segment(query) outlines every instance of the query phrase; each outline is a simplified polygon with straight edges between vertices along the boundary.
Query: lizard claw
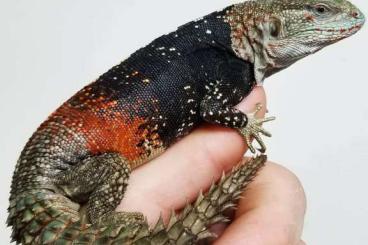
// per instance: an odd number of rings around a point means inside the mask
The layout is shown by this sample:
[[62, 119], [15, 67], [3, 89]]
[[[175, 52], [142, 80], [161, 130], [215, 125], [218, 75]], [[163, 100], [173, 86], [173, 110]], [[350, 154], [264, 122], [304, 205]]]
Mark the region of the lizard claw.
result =
[[243, 136], [249, 149], [252, 153], [256, 153], [256, 150], [252, 144], [251, 142], [251, 138], [254, 138], [260, 146], [262, 148], [256, 149], [262, 153], [266, 152], [266, 146], [262, 139], [261, 134], [265, 136], [269, 137], [273, 136], [269, 132], [262, 127], [262, 123], [275, 120], [275, 117], [271, 117], [263, 118], [260, 119], [256, 118], [257, 113], [262, 109], [262, 105], [257, 103], [255, 112], [248, 114], [247, 113], [248, 121], [247, 125], [243, 128], [239, 129], [240, 132]]

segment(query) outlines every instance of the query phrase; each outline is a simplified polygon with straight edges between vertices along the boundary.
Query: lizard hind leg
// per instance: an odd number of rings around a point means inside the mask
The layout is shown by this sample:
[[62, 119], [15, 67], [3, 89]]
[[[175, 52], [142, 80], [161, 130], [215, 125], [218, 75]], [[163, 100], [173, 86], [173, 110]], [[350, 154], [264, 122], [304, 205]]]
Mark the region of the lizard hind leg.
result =
[[122, 199], [127, 186], [131, 170], [127, 161], [119, 153], [105, 153], [100, 155], [90, 156], [84, 159], [81, 163], [69, 170], [58, 175], [56, 179], [55, 184], [69, 197], [73, 200], [82, 203], [86, 202], [86, 212], [89, 223], [100, 226], [111, 225], [127, 224], [132, 221], [144, 220], [143, 214], [133, 213], [119, 213], [114, 211]]

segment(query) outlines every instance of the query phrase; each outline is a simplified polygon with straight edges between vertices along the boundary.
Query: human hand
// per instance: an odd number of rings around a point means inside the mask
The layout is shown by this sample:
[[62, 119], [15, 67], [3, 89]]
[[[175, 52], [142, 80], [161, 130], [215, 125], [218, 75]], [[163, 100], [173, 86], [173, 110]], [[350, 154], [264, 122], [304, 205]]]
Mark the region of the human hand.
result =
[[[204, 125], [196, 130], [173, 146], [162, 155], [132, 172], [127, 192], [116, 211], [143, 212], [150, 224], [155, 224], [161, 214], [167, 222], [172, 210], [181, 210], [188, 201], [194, 201], [200, 190], [207, 190], [213, 181], [219, 179], [223, 171], [227, 172], [242, 159], [244, 153], [247, 149], [244, 141], [240, 135], [234, 130], [212, 125]], [[302, 230], [305, 210], [305, 196], [302, 186], [294, 174], [279, 165], [268, 162], [255, 179], [248, 187], [244, 198], [240, 200], [238, 208], [231, 224], [227, 226], [217, 226], [215, 231], [221, 235], [214, 244], [283, 245], [299, 245], [304, 244], [300, 239]], [[237, 107], [246, 113], [254, 110], [255, 105], [260, 101], [266, 109], [266, 100], [263, 88], [258, 87]], [[265, 113], [265, 108], [259, 113], [262, 117]]]

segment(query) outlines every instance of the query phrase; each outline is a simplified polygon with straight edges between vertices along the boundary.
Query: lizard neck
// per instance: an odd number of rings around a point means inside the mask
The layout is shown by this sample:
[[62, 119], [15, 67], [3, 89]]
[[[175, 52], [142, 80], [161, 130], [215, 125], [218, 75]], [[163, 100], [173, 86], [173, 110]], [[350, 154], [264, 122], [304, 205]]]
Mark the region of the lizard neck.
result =
[[257, 8], [263, 7], [252, 1], [234, 5], [226, 11], [226, 21], [229, 25], [231, 29], [231, 47], [237, 56], [242, 59], [251, 62], [254, 66], [254, 75], [257, 83], [262, 84], [265, 77], [269, 76], [274, 73], [287, 67], [288, 66], [278, 66], [272, 54], [268, 48], [271, 38], [272, 31], [270, 27], [275, 21], [271, 16], [265, 15], [261, 17], [255, 17], [253, 13], [257, 12]]

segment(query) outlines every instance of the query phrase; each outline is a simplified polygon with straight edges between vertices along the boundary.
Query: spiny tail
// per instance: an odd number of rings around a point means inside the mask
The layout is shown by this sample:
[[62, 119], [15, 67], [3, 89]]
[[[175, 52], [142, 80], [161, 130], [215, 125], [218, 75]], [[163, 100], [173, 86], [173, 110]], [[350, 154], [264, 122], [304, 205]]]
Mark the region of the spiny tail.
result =
[[252, 181], [259, 169], [263, 167], [267, 159], [266, 155], [262, 155], [250, 160], [245, 160], [227, 176], [223, 175], [218, 184], [213, 184], [208, 192], [204, 196], [200, 193], [194, 205], [188, 204], [179, 216], [172, 213], [168, 226], [164, 226], [162, 219], [159, 220], [154, 229], [150, 231], [142, 229], [141, 234], [137, 234], [134, 244], [179, 244], [194, 244], [203, 239], [215, 236], [208, 230], [208, 227], [214, 224], [229, 221], [222, 212], [229, 208], [234, 208], [238, 199], [240, 199], [245, 187]]
[[208, 192], [204, 195], [200, 194], [196, 201], [193, 205], [188, 204], [179, 216], [172, 214], [168, 226], [165, 226], [161, 218], [154, 228], [150, 229], [146, 222], [132, 222], [127, 224], [102, 227], [98, 227], [82, 223], [80, 219], [79, 205], [60, 195], [47, 190], [36, 190], [27, 192], [19, 196], [10, 203], [8, 225], [13, 226], [13, 240], [23, 244], [133, 244], [137, 245], [184, 244], [194, 244], [200, 240], [214, 236], [207, 230], [210, 225], [228, 220], [222, 215], [224, 210], [236, 206], [235, 202], [239, 199], [243, 190], [253, 179], [258, 171], [264, 164], [267, 156], [261, 155], [242, 164], [226, 176], [224, 175], [218, 184], [213, 184]]

